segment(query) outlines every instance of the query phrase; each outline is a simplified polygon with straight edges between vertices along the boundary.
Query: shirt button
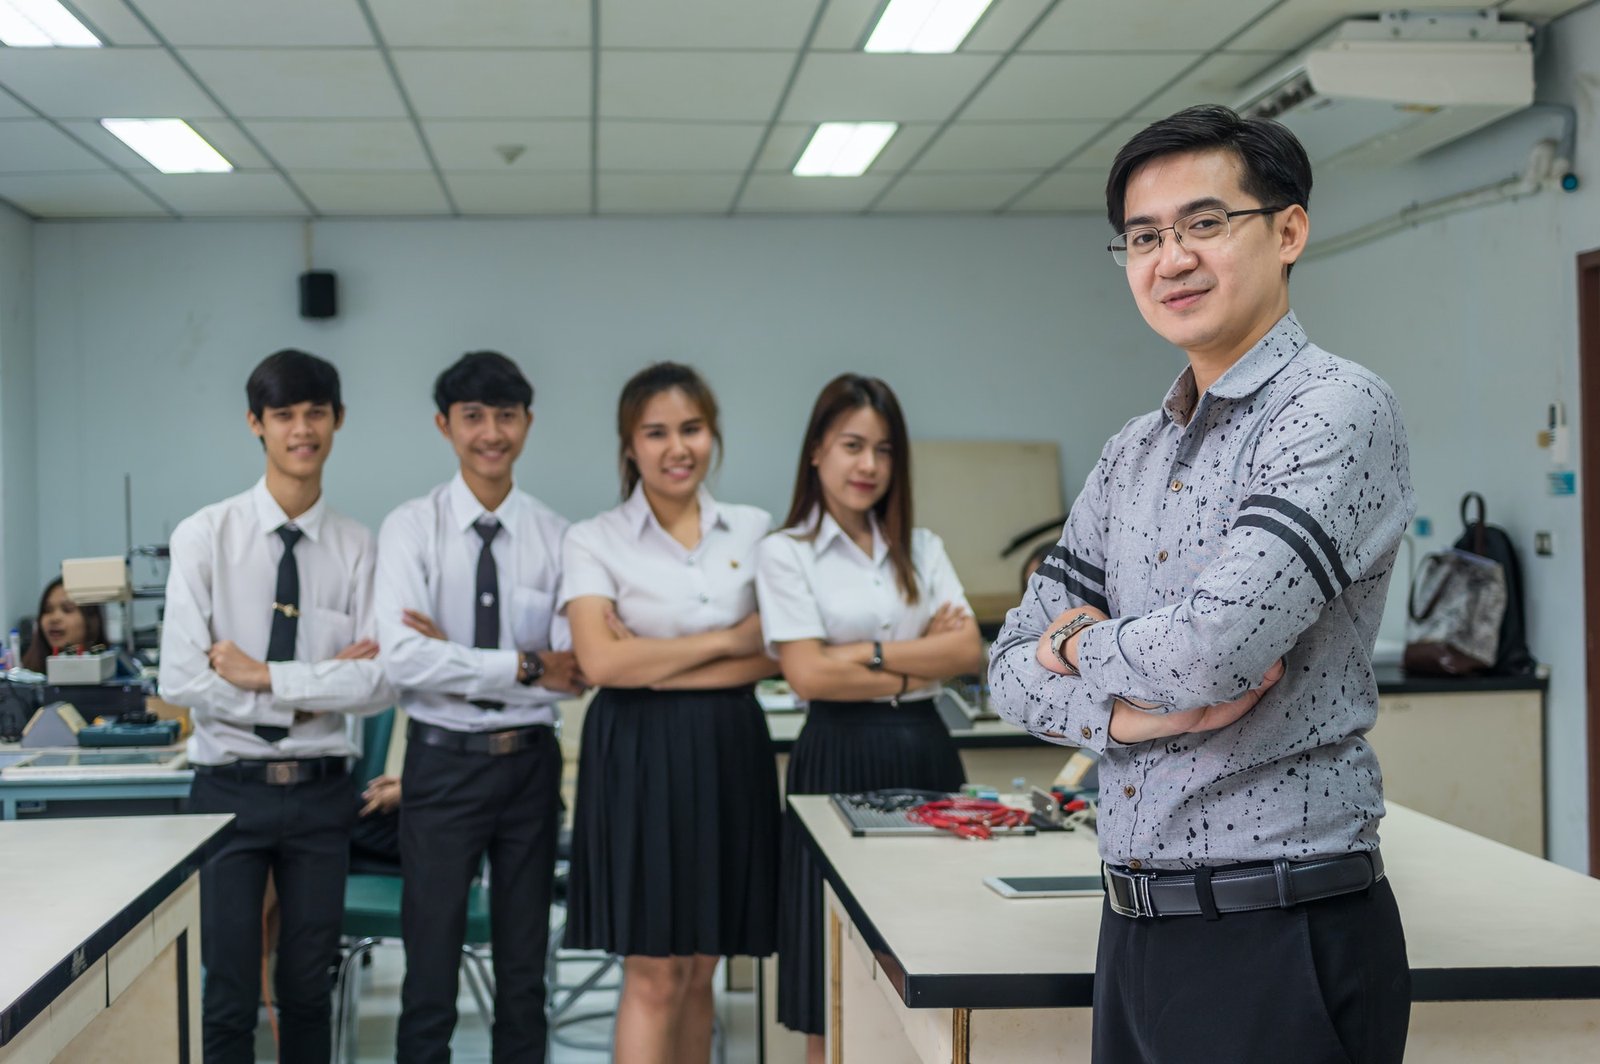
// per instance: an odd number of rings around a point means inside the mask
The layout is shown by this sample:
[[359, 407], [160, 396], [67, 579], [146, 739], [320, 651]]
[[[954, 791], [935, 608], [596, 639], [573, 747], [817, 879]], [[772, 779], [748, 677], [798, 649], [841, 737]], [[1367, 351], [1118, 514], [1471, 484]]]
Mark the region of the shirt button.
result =
[[1123, 791], [1125, 797], [1130, 798], [1134, 797], [1136, 793], [1136, 789], [1132, 784], [1124, 786]]
[[699, 596], [699, 601], [704, 604], [709, 602], [709, 595], [705, 593], [701, 593]]
[[1081, 729], [1081, 735], [1085, 740], [1092, 739], [1093, 734], [1092, 729], [1088, 726], [1083, 726]]
[[1128, 862], [1127, 867], [1134, 870], [1139, 870], [1142, 866], [1142, 862], [1138, 859], [1130, 859]]
[[891, 628], [891, 622], [884, 621], [880, 626], [881, 629], [886, 631]]
[[1183, 486], [1183, 482], [1178, 479], [1173, 479], [1169, 485], [1171, 492], [1178, 492], [1182, 490]]
[[1158, 553], [1157, 558], [1158, 562], [1165, 562], [1168, 557], [1168, 551], [1163, 550]]

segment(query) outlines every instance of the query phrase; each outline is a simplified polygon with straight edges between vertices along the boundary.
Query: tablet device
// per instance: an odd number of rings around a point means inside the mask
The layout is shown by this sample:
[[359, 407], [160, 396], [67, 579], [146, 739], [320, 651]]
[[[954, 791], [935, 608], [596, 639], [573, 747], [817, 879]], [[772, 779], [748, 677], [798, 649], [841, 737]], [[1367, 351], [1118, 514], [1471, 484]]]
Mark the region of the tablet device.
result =
[[1093, 875], [1083, 876], [1022, 876], [990, 877], [985, 879], [985, 885], [1006, 898], [1098, 896], [1102, 895], [1104, 890], [1101, 877]]

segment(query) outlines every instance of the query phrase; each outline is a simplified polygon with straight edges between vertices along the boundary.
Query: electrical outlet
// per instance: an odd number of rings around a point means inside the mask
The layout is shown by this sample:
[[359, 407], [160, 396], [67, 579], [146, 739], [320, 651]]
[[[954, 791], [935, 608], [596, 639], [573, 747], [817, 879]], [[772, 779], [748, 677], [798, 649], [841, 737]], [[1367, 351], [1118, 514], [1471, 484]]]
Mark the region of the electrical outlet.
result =
[[1548, 557], [1553, 555], [1553, 538], [1552, 533], [1545, 531], [1537, 531], [1534, 535], [1534, 544], [1535, 554], [1539, 556]]
[[1429, 517], [1422, 516], [1414, 518], [1413, 525], [1414, 534], [1419, 538], [1426, 538], [1432, 535], [1432, 523]]

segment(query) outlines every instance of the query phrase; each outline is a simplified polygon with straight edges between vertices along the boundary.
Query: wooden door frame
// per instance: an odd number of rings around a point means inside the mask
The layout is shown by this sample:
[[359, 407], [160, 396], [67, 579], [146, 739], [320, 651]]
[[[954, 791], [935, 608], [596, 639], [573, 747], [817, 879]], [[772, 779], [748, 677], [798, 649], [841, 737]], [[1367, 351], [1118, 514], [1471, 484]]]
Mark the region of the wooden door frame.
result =
[[1581, 510], [1584, 570], [1585, 661], [1589, 848], [1589, 874], [1600, 877], [1600, 427], [1600, 330], [1600, 248], [1577, 256], [1580, 413]]

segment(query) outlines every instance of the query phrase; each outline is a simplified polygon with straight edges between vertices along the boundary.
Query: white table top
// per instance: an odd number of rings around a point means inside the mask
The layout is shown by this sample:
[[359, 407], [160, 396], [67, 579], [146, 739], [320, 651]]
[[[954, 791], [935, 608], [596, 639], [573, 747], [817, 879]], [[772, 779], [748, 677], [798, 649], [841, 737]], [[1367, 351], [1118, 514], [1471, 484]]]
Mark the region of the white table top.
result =
[[75, 952], [83, 950], [82, 964], [92, 964], [199, 867], [207, 843], [231, 822], [231, 815], [203, 815], [29, 820], [0, 822], [0, 1046], [65, 988], [50, 985], [69, 975]]
[[[1004, 899], [984, 886], [985, 877], [1000, 875], [1096, 875], [1099, 870], [1095, 836], [1084, 831], [972, 842], [946, 837], [852, 837], [824, 796], [795, 796], [790, 799], [830, 871], [830, 881], [877, 952], [880, 964], [912, 1007], [1054, 1007], [1089, 1005], [1102, 898]], [[1600, 882], [1391, 803], [1381, 831], [1385, 863], [1404, 921], [1416, 1000], [1467, 1000], [1505, 998], [1600, 997]]]
[[[1005, 746], [1017, 746], [1035, 748], [1045, 745], [1042, 740], [1013, 725], [1001, 720], [985, 719], [971, 722], [966, 728], [953, 728], [948, 731], [958, 747]], [[772, 711], [765, 714], [771, 739], [776, 744], [785, 749], [792, 745], [806, 721], [806, 713], [802, 711]], [[1062, 761], [1070, 755], [1070, 748], [1062, 747]]]

